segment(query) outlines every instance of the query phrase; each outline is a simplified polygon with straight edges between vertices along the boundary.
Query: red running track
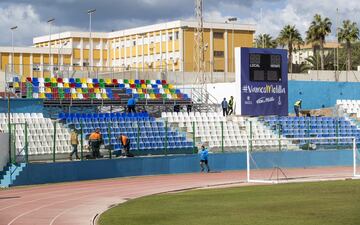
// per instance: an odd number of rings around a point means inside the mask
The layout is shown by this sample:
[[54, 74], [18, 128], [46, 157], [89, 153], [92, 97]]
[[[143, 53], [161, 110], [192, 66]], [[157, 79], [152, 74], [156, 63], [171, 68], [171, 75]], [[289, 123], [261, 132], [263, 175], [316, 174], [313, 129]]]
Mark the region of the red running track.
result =
[[[124, 202], [126, 200], [159, 193], [212, 186], [233, 184], [244, 185], [248, 185], [244, 182], [246, 175], [245, 171], [213, 173], [149, 176], [87, 181], [45, 185], [14, 188], [0, 191], [0, 225], [75, 225], [87, 225], [92, 224], [94, 217], [107, 209], [112, 205]], [[346, 168], [311, 169], [306, 173], [303, 169], [287, 170], [286, 173], [292, 176], [298, 176], [308, 175], [316, 173], [321, 174], [329, 174], [339, 173], [339, 178], [349, 175], [352, 169]], [[260, 179], [260, 174], [268, 175], [272, 171], [254, 171], [253, 176], [257, 175]]]

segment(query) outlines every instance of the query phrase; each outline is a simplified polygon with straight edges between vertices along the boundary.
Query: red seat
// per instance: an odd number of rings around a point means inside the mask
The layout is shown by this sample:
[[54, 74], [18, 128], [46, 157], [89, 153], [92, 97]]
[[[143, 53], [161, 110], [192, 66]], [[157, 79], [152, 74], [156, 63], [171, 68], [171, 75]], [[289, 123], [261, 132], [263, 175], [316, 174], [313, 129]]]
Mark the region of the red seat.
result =
[[181, 94], [177, 94], [178, 99], [183, 99], [183, 95]]
[[156, 94], [156, 98], [159, 99], [163, 98], [162, 97], [162, 95], [160, 94]]
[[56, 88], [52, 88], [52, 93], [58, 93], [58, 89]]
[[142, 89], [142, 92], [145, 94], [147, 94], [147, 89]]
[[71, 83], [70, 86], [70, 88], [75, 88], [76, 86], [76, 84], [75, 83]]
[[57, 78], [57, 82], [59, 83], [63, 83], [63, 79], [61, 78]]
[[94, 89], [93, 88], [89, 88], [88, 91], [90, 93], [94, 93]]
[[114, 85], [117, 85], [118, 83], [117, 79], [113, 79], [112, 82]]
[[136, 85], [135, 84], [131, 84], [130, 87], [131, 89], [135, 89], [136, 87]]
[[162, 84], [167, 84], [166, 80], [162, 80]]
[[115, 93], [114, 92], [113, 97], [115, 100], [120, 100], [121, 99], [119, 95], [117, 94], [119, 93]]
[[145, 80], [141, 80], [140, 82], [141, 84], [145, 84]]
[[71, 99], [71, 94], [65, 94], [65, 99]]
[[94, 83], [94, 88], [99, 88], [99, 84], [97, 82], [95, 85]]
[[28, 82], [32, 82], [32, 78], [31, 77], [27, 77], [26, 79]]
[[89, 99], [89, 95], [87, 94], [83, 94], [83, 98], [85, 99]]
[[59, 99], [59, 94], [57, 93], [53, 93], [53, 99]]
[[45, 83], [45, 87], [51, 87], [51, 83]]

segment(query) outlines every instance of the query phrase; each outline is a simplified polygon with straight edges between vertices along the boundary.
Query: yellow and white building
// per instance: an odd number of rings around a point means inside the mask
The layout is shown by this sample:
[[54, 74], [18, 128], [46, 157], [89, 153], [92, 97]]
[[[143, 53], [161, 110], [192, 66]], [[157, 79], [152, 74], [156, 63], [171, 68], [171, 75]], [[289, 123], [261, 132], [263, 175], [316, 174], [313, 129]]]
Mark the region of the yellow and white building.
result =
[[[66, 32], [33, 38], [33, 47], [14, 47], [14, 57], [12, 57], [12, 47], [0, 47], [1, 70], [5, 70], [6, 65], [14, 63], [15, 72], [27, 76], [34, 76], [40, 72], [42, 76], [47, 76], [49, 73], [45, 67], [38, 65], [62, 65], [70, 67], [75, 70], [80, 70], [86, 67], [102, 67], [105, 71], [106, 67], [122, 68], [126, 70], [149, 71], [181, 71], [190, 72], [194, 71], [194, 36], [197, 23], [190, 21], [174, 21], [172, 22], [164, 23], [105, 33], [106, 32], [92, 32], [90, 38], [90, 32]], [[204, 22], [204, 31], [206, 72], [234, 72], [234, 55], [233, 48], [238, 47], [252, 47], [255, 30], [255, 25], [247, 25], [235, 23], [210, 23]]]

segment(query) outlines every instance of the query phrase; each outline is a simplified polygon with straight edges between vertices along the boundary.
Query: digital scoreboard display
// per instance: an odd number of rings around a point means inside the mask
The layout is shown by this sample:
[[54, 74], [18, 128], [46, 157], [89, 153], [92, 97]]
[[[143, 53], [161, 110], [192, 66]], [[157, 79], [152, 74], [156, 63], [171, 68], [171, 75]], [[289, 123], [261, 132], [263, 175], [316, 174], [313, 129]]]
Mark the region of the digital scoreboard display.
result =
[[249, 69], [250, 81], [257, 82], [279, 82], [282, 80], [281, 69], [281, 63], [282, 59], [280, 54], [267, 54], [253, 53], [249, 53]]

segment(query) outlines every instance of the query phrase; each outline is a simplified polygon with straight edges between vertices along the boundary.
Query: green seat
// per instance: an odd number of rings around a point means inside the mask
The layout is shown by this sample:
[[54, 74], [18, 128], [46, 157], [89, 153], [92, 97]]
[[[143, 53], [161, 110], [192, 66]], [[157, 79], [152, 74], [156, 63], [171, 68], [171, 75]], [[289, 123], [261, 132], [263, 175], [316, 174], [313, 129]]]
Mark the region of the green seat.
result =
[[147, 89], [149, 94], [154, 94], [154, 90], [152, 89]]
[[170, 93], [173, 94], [175, 94], [175, 89], [170, 89]]
[[141, 88], [141, 85], [140, 84], [136, 84], [136, 88]]
[[100, 84], [104, 84], [105, 83], [104, 79], [100, 79], [99, 82]]
[[81, 82], [80, 78], [76, 78], [75, 82], [77, 83], [81, 83]]
[[64, 97], [64, 93], [59, 93], [59, 97], [60, 99], [64, 99], [65, 95]]
[[145, 97], [145, 94], [139, 94], [139, 98], [142, 99], [146, 98]]
[[94, 93], [90, 93], [90, 97], [91, 99], [95, 99], [96, 97]]
[[163, 84], [162, 87], [163, 85], [163, 89], [167, 89], [168, 88], [168, 84]]
[[83, 88], [82, 92], [84, 93], [82, 94], [87, 94], [88, 92], [88, 88]]
[[167, 99], [167, 94], [162, 94], [162, 98], [165, 99]]
[[151, 84], [151, 81], [150, 80], [146, 80], [146, 84]]
[[45, 83], [50, 83], [50, 78], [45, 78]]
[[105, 88], [105, 84], [103, 83], [101, 83], [99, 84], [100, 88]]
[[64, 89], [62, 88], [58, 88], [58, 93], [60, 94], [64, 94]]
[[54, 88], [58, 87], [57, 86], [57, 83], [51, 83], [51, 87]]
[[124, 84], [129, 84], [129, 80], [128, 79], [124, 79]]

